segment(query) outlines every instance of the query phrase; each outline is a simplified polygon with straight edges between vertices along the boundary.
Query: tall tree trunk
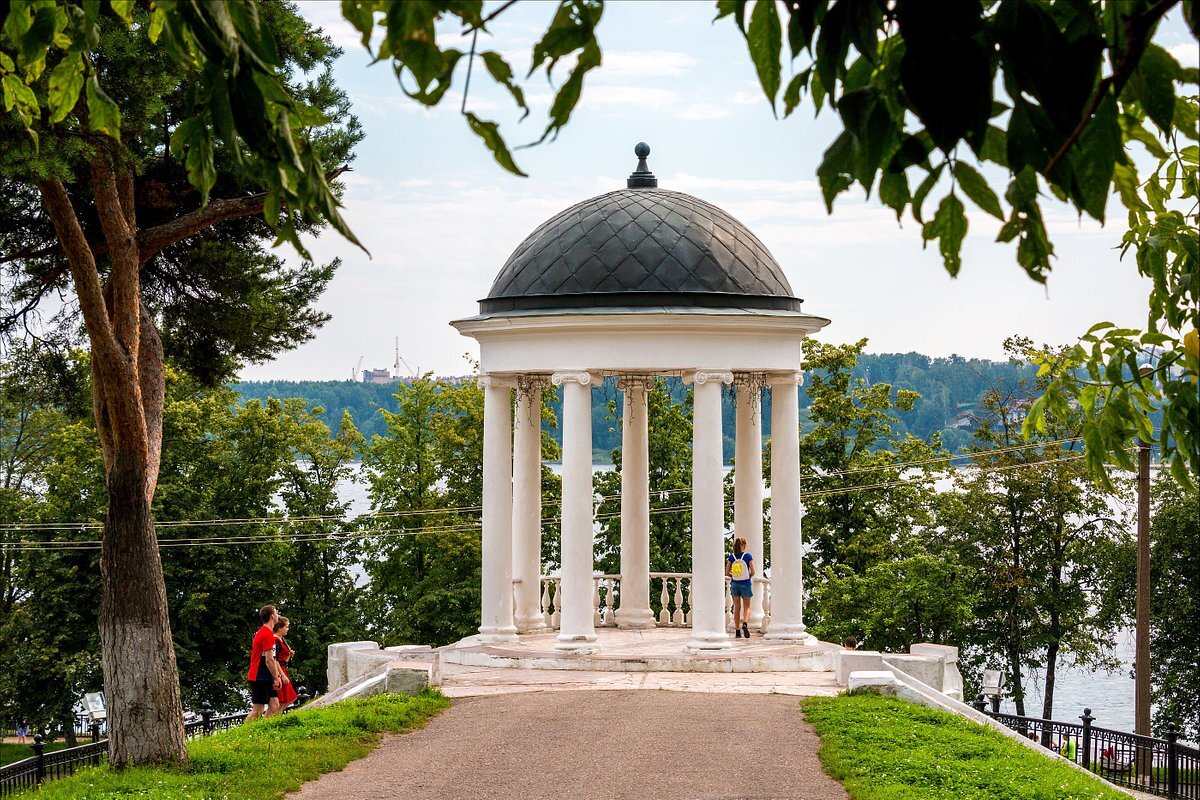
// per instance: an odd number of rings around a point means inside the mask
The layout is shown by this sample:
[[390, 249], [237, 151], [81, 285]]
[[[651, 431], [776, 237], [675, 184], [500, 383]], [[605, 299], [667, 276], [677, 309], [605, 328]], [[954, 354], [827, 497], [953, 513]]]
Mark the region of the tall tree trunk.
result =
[[139, 276], [141, 266], [133, 204], [133, 177], [113, 151], [100, 148], [91, 165], [93, 194], [110, 264], [107, 280], [102, 284], [96, 254], [88, 243], [70, 197], [60, 180], [48, 180], [38, 185], [44, 205], [66, 254], [92, 349], [93, 403], [106, 469], [107, 509], [101, 556], [101, 601], [99, 625], [109, 726], [109, 762], [118, 767], [135, 764], [187, 762], [178, 676], [168, 617], [165, 584], [151, 511], [160, 462], [165, 380], [162, 344], [141, 299]]
[[117, 452], [107, 477], [108, 505], [101, 560], [102, 590], [99, 622], [105, 692], [109, 701], [110, 761], [117, 766], [186, 760], [180, 690], [161, 561], [147, 492], [145, 466], [133, 453]]
[[[1048, 720], [1053, 718], [1054, 695], [1056, 680], [1057, 657], [1060, 645], [1057, 636], [1051, 642], [1047, 648], [1042, 717]], [[1048, 730], [1045, 736], [1047, 740], [1042, 743], [1048, 745]]]

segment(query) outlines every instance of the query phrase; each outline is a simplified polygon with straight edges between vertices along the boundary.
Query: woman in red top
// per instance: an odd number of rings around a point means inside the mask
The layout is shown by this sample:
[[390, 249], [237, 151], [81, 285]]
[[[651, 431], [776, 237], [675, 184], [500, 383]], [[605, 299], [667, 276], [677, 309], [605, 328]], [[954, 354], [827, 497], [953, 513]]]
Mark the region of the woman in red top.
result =
[[281, 615], [274, 625], [276, 659], [280, 666], [282, 674], [282, 684], [278, 692], [278, 697], [280, 708], [287, 708], [297, 699], [297, 693], [288, 675], [288, 669], [294, 654], [284, 638], [289, 633], [290, 621]]

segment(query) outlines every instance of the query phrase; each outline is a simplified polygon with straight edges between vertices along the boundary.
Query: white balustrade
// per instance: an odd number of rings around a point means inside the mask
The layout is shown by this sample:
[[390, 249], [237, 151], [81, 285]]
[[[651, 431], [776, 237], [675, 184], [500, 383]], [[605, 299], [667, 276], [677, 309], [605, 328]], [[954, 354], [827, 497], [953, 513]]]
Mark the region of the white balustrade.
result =
[[[651, 597], [657, 597], [660, 606], [655, 627], [689, 628], [692, 618], [692, 577], [690, 573], [657, 573], [650, 573]], [[593, 575], [593, 618], [597, 627], [615, 627], [618, 623], [621, 575]], [[561, 621], [561, 576], [541, 576], [540, 610], [548, 630], [559, 630]], [[756, 594], [761, 593], [765, 618], [761, 628], [765, 632], [770, 616], [770, 579], [756, 575], [754, 579]], [[732, 599], [730, 581], [725, 579], [725, 607], [726, 629], [732, 629]], [[652, 591], [655, 580], [659, 583], [657, 595]]]

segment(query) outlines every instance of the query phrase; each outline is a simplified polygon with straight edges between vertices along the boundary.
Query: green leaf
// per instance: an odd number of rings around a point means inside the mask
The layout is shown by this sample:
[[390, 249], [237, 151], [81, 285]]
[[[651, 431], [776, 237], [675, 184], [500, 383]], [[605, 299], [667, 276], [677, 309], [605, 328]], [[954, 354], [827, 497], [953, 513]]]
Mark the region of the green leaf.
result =
[[1001, 220], [1005, 219], [998, 197], [986, 182], [982, 175], [965, 162], [960, 160], [954, 162], [952, 170], [959, 186], [970, 199], [984, 211]]
[[88, 76], [86, 84], [86, 92], [90, 130], [101, 132], [119, 141], [120, 137], [121, 114], [115, 102], [101, 88], [95, 75]]
[[529, 114], [529, 109], [526, 103], [522, 88], [514, 83], [514, 74], [511, 67], [501, 55], [493, 51], [485, 51], [481, 55], [487, 69], [493, 80], [502, 85], [508, 90], [517, 106], [524, 111], [522, 119]]
[[1084, 129], [1071, 153], [1070, 160], [1074, 176], [1072, 198], [1077, 205], [1098, 221], [1104, 222], [1104, 214], [1115, 165], [1123, 156], [1123, 145], [1116, 112], [1116, 98], [1109, 96], [1101, 101], [1093, 118]]
[[897, 220], [901, 218], [902, 214], [910, 199], [909, 189], [906, 175], [903, 171], [899, 172], [884, 171], [879, 183], [879, 196], [881, 201], [896, 212]]
[[1151, 43], [1146, 48], [1128, 84], [1128, 89], [1141, 104], [1153, 122], [1166, 134], [1170, 131], [1175, 108], [1174, 82], [1180, 71], [1179, 65], [1170, 53], [1158, 45]]
[[923, 222], [922, 206], [925, 199], [936, 184], [940, 178], [945, 166], [944, 162], [929, 172], [929, 173], [919, 186], [912, 200], [912, 212], [915, 219], [919, 222]]
[[746, 35], [751, 57], [756, 69], [760, 83], [774, 111], [780, 84], [780, 52], [782, 44], [782, 30], [774, 0], [763, 0], [755, 3], [752, 13], [749, 28]]
[[961, 245], [968, 229], [968, 224], [961, 201], [952, 192], [942, 200], [933, 220], [923, 226], [922, 235], [926, 241], [937, 239], [945, 267], [952, 277], [956, 277], [961, 267]]
[[1117, 163], [1114, 167], [1113, 181], [1126, 208], [1130, 210], [1148, 211], [1149, 207], [1142, 199], [1138, 191], [1140, 183], [1135, 166], [1132, 162], [1128, 164]]
[[127, 24], [131, 24], [133, 20], [133, 12], [135, 5], [135, 0], [109, 0], [113, 11]]
[[542, 142], [553, 133], [556, 137], [558, 131], [566, 125], [581, 96], [584, 78], [587, 72], [601, 65], [601, 51], [593, 38], [581, 51], [577, 62], [570, 75], [554, 98], [549, 114], [550, 122], [538, 142]]
[[472, 131], [481, 138], [492, 153], [498, 164], [513, 174], [523, 177], [528, 176], [518, 168], [507, 146], [499, 133], [497, 123], [481, 120], [472, 113], [468, 112], [465, 115]]
[[794, 76], [790, 81], [784, 93], [783, 97], [785, 105], [785, 117], [788, 117], [801, 102], [801, 94], [807, 83], [810, 74], [810, 70], [807, 70]]
[[214, 163], [212, 133], [211, 128], [206, 119], [202, 117], [190, 117], [177, 126], [170, 139], [170, 151], [178, 158], [182, 158], [188, 175], [189, 182], [201, 192], [201, 205], [207, 204], [209, 193], [216, 180], [216, 171]]
[[852, 183], [851, 172], [853, 168], [854, 148], [854, 138], [849, 132], [843, 131], [825, 152], [822, 162], [818, 167], [817, 174], [828, 213], [832, 213], [833, 202], [837, 195], [846, 190]]
[[50, 123], [61, 122], [74, 108], [77, 102], [85, 80], [82, 57], [81, 53], [70, 53], [52, 70], [49, 83], [48, 104], [51, 112]]
[[166, 8], [157, 4], [152, 15], [148, 32], [148, 38], [151, 43], [157, 43], [163, 29], [166, 18]]

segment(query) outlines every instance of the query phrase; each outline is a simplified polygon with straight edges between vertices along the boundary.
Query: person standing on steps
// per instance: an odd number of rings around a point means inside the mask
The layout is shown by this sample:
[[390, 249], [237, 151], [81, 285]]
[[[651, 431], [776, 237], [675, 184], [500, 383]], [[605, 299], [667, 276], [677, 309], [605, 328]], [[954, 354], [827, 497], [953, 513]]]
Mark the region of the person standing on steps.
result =
[[280, 619], [275, 605], [266, 605], [259, 610], [259, 617], [262, 625], [253, 638], [249, 670], [247, 676], [250, 681], [252, 708], [246, 719], [247, 723], [261, 717], [270, 717], [279, 712], [278, 692], [282, 685], [282, 673], [275, 656], [276, 639], [273, 625]]
[[733, 554], [726, 556], [725, 574], [731, 580], [732, 607], [734, 619], [735, 638], [750, 638], [747, 621], [752, 590], [752, 580], [756, 572], [752, 556], [746, 552], [747, 540], [743, 537], [735, 537], [733, 545]]

